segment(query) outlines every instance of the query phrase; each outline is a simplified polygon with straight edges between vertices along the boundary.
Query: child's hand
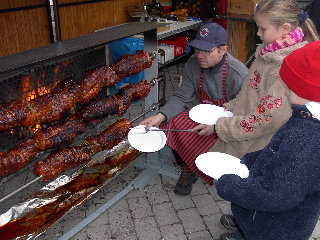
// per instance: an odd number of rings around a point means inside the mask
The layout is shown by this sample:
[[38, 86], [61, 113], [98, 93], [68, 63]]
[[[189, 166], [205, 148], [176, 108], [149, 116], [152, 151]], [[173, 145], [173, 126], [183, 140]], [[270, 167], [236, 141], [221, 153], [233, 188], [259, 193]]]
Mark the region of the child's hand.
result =
[[214, 125], [210, 125], [200, 124], [198, 125], [192, 129], [193, 132], [197, 132], [200, 136], [208, 136], [215, 132], [215, 128]]

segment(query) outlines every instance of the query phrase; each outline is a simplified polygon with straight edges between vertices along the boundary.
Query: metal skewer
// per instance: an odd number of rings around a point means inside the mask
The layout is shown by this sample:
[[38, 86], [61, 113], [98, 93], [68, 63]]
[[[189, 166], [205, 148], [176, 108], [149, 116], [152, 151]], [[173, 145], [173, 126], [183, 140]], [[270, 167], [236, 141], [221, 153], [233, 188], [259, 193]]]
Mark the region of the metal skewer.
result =
[[[167, 131], [182, 132], [195, 132], [191, 129], [164, 129], [152, 128], [142, 127], [144, 128], [140, 128], [144, 130], [140, 132], [138, 131], [139, 132], [135, 132], [133, 133], [140, 134], [146, 134], [147, 132], [154, 131], [163, 131], [163, 132]], [[134, 129], [136, 128], [132, 128], [130, 129]]]
[[14, 195], [28, 187], [34, 183], [42, 179], [42, 176], [41, 176], [39, 177], [38, 177], [26, 184], [13, 192], [12, 192], [6, 196], [4, 198], [0, 199], [0, 203], [1, 203]]
[[195, 132], [191, 129], [155, 129], [145, 128], [146, 130], [146, 132], [151, 131], [168, 131], [183, 132]]
[[146, 111], [139, 115], [137, 117], [132, 120], [131, 119], [131, 123], [132, 123], [143, 116], [149, 112], [153, 111], [159, 106], [160, 106], [161, 103], [155, 103], [151, 105]]

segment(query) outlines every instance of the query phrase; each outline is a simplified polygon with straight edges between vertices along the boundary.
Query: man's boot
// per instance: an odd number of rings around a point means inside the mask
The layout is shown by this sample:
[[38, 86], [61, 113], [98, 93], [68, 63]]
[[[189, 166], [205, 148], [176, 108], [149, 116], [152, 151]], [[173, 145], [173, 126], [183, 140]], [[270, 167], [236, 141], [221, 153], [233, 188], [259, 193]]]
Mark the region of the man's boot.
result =
[[176, 194], [181, 195], [188, 195], [191, 193], [192, 189], [192, 184], [196, 182], [197, 178], [198, 178], [196, 174], [195, 174], [186, 166], [181, 166], [180, 169], [181, 169], [181, 173], [179, 179], [176, 184], [174, 191]]

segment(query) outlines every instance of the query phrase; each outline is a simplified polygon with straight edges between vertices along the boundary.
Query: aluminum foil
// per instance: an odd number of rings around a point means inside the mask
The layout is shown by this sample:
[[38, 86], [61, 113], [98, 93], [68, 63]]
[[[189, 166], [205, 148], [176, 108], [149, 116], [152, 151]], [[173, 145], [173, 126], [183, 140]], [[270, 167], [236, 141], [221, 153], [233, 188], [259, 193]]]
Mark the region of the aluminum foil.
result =
[[91, 161], [82, 167], [70, 176], [62, 175], [47, 184], [37, 192], [32, 194], [24, 201], [12, 207], [0, 216], [0, 239], [34, 239], [42, 234], [52, 225], [68, 213], [75, 207], [79, 205], [88, 199], [101, 188], [111, 179], [131, 162], [139, 156], [140, 152], [131, 147], [127, 139], [125, 139], [110, 150], [103, 151], [98, 153], [93, 156]]

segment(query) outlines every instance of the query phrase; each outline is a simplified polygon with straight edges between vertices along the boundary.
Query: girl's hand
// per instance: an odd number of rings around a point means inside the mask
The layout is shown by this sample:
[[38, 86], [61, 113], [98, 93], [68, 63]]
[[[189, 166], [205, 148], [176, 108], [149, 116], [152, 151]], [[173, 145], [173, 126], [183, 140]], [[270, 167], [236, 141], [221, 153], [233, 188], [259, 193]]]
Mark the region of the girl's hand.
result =
[[215, 127], [214, 125], [210, 125], [200, 124], [198, 125], [192, 129], [193, 131], [198, 133], [201, 136], [208, 136], [215, 132]]

